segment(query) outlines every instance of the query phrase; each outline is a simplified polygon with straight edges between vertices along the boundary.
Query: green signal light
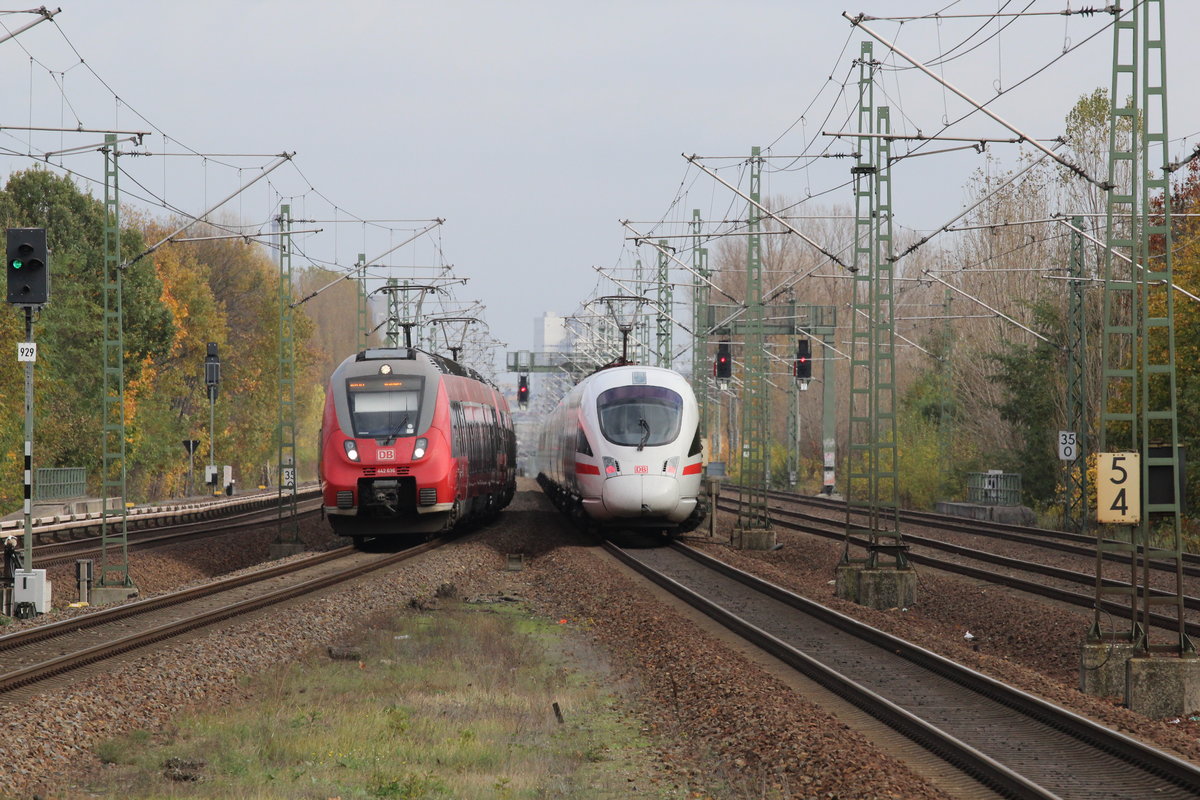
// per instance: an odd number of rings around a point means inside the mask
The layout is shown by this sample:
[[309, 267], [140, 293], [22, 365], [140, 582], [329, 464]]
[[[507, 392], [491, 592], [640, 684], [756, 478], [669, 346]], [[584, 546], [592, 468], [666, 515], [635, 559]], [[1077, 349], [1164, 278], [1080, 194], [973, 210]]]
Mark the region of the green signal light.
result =
[[22, 269], [24, 265], [23, 261], [19, 259], [14, 259], [11, 263], [11, 268], [18, 270]]

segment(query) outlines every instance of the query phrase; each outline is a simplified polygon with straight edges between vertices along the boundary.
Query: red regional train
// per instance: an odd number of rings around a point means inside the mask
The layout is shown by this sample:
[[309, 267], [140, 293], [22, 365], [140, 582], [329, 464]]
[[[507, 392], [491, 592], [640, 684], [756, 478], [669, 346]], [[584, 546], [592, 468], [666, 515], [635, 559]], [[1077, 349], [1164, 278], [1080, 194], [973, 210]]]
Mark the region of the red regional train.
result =
[[327, 389], [320, 441], [319, 469], [325, 515], [336, 534], [353, 538], [356, 544], [368, 537], [426, 537], [466, 521], [491, 517], [508, 505], [515, 493], [516, 443], [510, 411], [504, 396], [478, 373], [451, 360], [413, 348], [365, 350], [347, 358], [332, 372]]

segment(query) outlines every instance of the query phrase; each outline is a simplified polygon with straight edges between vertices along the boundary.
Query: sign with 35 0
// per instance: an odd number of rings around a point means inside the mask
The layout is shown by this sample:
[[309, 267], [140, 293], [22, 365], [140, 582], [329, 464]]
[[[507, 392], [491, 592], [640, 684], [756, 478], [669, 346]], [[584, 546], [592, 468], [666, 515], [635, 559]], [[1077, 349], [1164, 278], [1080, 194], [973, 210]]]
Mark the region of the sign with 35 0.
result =
[[1058, 445], [1059, 459], [1063, 461], [1072, 462], [1077, 458], [1079, 452], [1077, 435], [1075, 431], [1058, 431]]

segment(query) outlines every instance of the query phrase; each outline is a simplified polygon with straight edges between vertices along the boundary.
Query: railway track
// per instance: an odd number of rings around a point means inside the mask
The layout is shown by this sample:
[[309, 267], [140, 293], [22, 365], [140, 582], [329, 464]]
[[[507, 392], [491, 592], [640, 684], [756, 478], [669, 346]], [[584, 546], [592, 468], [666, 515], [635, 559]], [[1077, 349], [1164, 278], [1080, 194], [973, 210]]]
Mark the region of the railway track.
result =
[[[945, 514], [900, 509], [899, 520], [907, 524], [1007, 541], [1065, 553], [1095, 558], [1096, 535], [1029, 527], [990, 521], [972, 520]], [[768, 497], [810, 507], [823, 509], [844, 515], [847, 508], [845, 501], [773, 490], [767, 493]], [[1200, 578], [1200, 554], [1184, 553], [1184, 575]], [[1131, 559], [1122, 553], [1104, 552], [1103, 558], [1114, 563], [1129, 564]], [[1175, 565], [1151, 560], [1151, 569], [1173, 573]], [[866, 516], [865, 510], [852, 508], [850, 512], [857, 516]], [[722, 487], [737, 492], [740, 486]]]
[[0, 698], [15, 702], [31, 688], [71, 671], [208, 626], [284, 602], [407, 560], [444, 544], [446, 540], [438, 539], [392, 554], [372, 554], [345, 547], [294, 560], [191, 588], [140, 601], [100, 609], [51, 624], [26, 629], [0, 638]]
[[[253, 511], [257, 509], [275, 509], [278, 505], [278, 494], [274, 492], [257, 492], [230, 499], [187, 502], [170, 505], [137, 507], [129, 510], [126, 520], [128, 531], [157, 528], [168, 525], [209, 520]], [[32, 519], [32, 531], [35, 545], [80, 540], [100, 533], [102, 518], [99, 512], [56, 515]], [[24, 531], [22, 519], [0, 520], [0, 537], [12, 536], [21, 537]], [[298, 488], [297, 500], [305, 500], [320, 497], [320, 488], [314, 484]]]
[[[905, 532], [905, 542], [912, 546], [946, 554], [960, 560], [954, 560], [914, 550], [906, 554], [911, 562], [1020, 591], [1089, 610], [1096, 607], [1094, 572], [1080, 572], [1025, 559], [1019, 559], [987, 552], [975, 547], [953, 543]], [[846, 539], [842, 521], [772, 506], [768, 511], [772, 522], [782, 528], [841, 541]], [[1118, 618], [1128, 617], [1129, 609], [1127, 605], [1105, 599], [1099, 603], [1101, 610]], [[1151, 625], [1173, 631], [1178, 628], [1174, 617], [1161, 614], [1150, 614]], [[977, 523], [981, 528], [977, 529], [968, 524], [946, 526], [952, 531], [989, 536], [985, 523]], [[1068, 544], [1072, 554], [1095, 559], [1095, 548]], [[1200, 597], [1184, 596], [1185, 609], [1200, 613]], [[1185, 621], [1185, 631], [1190, 636], [1200, 636], [1200, 621]], [[1200, 568], [1188, 566], [1183, 570], [1188, 577], [1200, 578]], [[1104, 577], [1105, 586], [1129, 586], [1128, 582]], [[736, 506], [718, 501], [718, 510], [737, 513]], [[1035, 547], [1047, 546], [1026, 535], [1021, 543]], [[850, 543], [860, 547], [867, 546], [866, 540], [851, 536]], [[1171, 593], [1151, 588], [1152, 596], [1167, 597]], [[1012, 540], [1012, 534], [1001, 530], [1002, 539]], [[1073, 591], [1070, 586], [1083, 587], [1082, 591]], [[789, 495], [782, 495], [787, 499], [797, 499]], [[975, 566], [964, 561], [985, 565]], [[1064, 549], [1052, 546], [1055, 551]]]
[[1135, 800], [1150, 798], [1193, 798], [1200, 794], [1200, 769], [1181, 759], [1096, 724], [1084, 718], [840, 614], [680, 544], [666, 548], [626, 551], [609, 544], [605, 548], [620, 560], [728, 628], [898, 730], [994, 790], [1013, 798]]
[[[192, 521], [172, 522], [158, 526], [129, 531], [127, 536], [130, 549], [138, 549], [175, 544], [182, 541], [229, 534], [245, 528], [260, 527], [275, 520], [280, 512], [277, 507], [261, 507], [242, 512]], [[97, 535], [84, 538], [40, 544], [33, 547], [34, 564], [40, 568], [66, 564], [76, 559], [99, 556], [101, 537]], [[297, 514], [302, 516], [318, 512], [322, 501], [317, 495], [301, 501], [297, 504]]]

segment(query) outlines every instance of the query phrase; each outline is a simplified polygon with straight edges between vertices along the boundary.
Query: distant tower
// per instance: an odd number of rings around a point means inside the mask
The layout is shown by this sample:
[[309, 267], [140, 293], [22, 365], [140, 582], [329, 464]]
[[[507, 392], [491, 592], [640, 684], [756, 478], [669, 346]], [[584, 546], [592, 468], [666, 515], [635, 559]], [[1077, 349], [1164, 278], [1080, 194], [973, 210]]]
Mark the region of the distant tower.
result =
[[564, 317], [554, 312], [544, 312], [540, 318], [535, 319], [534, 326], [534, 352], [559, 351], [566, 345], [567, 335]]
[[[534, 320], [534, 341], [532, 350], [535, 360], [539, 357], [535, 354], [551, 352], [559, 352], [567, 350], [569, 345], [565, 318], [555, 312], [547, 311]], [[532, 373], [530, 379], [531, 398], [535, 406], [544, 397], [551, 377], [544, 374]]]

